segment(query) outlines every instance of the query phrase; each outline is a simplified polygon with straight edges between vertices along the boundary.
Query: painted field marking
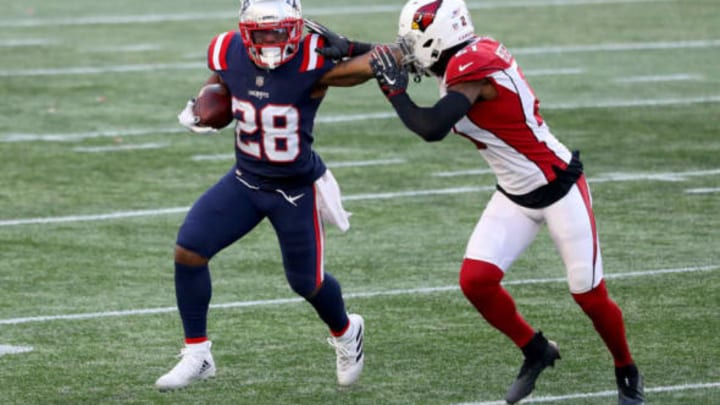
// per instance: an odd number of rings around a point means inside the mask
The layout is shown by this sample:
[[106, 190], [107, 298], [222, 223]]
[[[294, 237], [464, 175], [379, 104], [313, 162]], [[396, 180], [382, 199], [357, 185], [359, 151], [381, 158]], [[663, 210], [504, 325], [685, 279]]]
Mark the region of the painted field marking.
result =
[[[379, 159], [373, 160], [353, 161], [331, 162], [326, 162], [326, 166], [330, 168], [361, 167], [364, 166], [373, 166], [384, 165], [401, 164], [406, 163], [406, 159], [395, 158], [393, 159]], [[212, 154], [210, 155], [195, 155], [191, 157], [191, 160], [196, 161], [228, 161], [236, 159], [234, 154]]]
[[705, 76], [698, 74], [683, 73], [679, 74], [659, 75], [628, 76], [615, 79], [614, 82], [619, 83], [650, 83], [676, 81], [696, 81], [703, 80]]
[[144, 43], [140, 43], [138, 44], [129, 44], [117, 46], [111, 46], [93, 47], [81, 50], [82, 52], [91, 53], [114, 53], [119, 52], [123, 53], [132, 52], [147, 52], [151, 51], [162, 50], [163, 48], [160, 44]]
[[595, 52], [608, 52], [650, 50], [690, 49], [720, 47], [720, 39], [702, 39], [698, 40], [670, 41], [646, 42], [616, 43], [582, 45], [542, 46], [511, 49], [512, 55], [545, 55], [549, 53], [560, 54]]
[[225, 153], [223, 154], [213, 154], [193, 155], [191, 158], [192, 161], [223, 161], [235, 159], [235, 155], [231, 153]]
[[642, 180], [653, 181], [681, 182], [685, 181], [690, 177], [698, 177], [711, 176], [720, 174], [720, 169], [710, 169], [708, 170], [697, 170], [681, 172], [672, 172], [644, 173], [640, 172], [634, 173], [625, 173], [621, 172], [603, 173], [596, 176], [589, 180], [591, 182], [600, 183], [609, 182], [632, 181]]
[[[207, 68], [206, 63], [194, 62], [180, 62], [178, 63], [138, 64], [128, 65], [88, 66], [57, 68], [28, 69], [12, 70], [0, 70], [0, 77], [28, 77], [49, 76], [72, 75], [83, 75], [117, 73], [127, 73], [150, 72], [169, 70], [203, 70]], [[556, 69], [539, 69], [535, 70], [529, 69], [524, 71], [526, 76], [575, 75], [584, 73], [583, 68], [558, 68]]]
[[[164, 14], [149, 14], [112, 16], [108, 15], [81, 17], [35, 18], [18, 18], [10, 20], [0, 20], [0, 28], [16, 28], [59, 26], [146, 24], [154, 23], [211, 20], [228, 20], [234, 18], [236, 14], [236, 9], [231, 8], [227, 10], [212, 12], [199, 12]], [[471, 2], [467, 4], [469, 9], [491, 9], [514, 8], [547, 7], [573, 6], [648, 3], [659, 3], [670, 2], [674, 0], [564, 0], [524, 1]], [[401, 9], [401, 5], [374, 5], [352, 6], [339, 6], [333, 7], [328, 4], [326, 7], [306, 8], [303, 14], [308, 17], [334, 15], [348, 15], [387, 13], [398, 13]]]
[[[35, 225], [89, 221], [97, 221], [184, 213], [188, 211], [189, 207], [172, 207], [167, 208], [114, 212], [105, 214], [83, 215], [75, 215], [56, 217], [43, 217], [20, 219], [0, 220], [0, 227], [8, 226]], [[406, 191], [360, 194], [343, 196], [342, 201], [379, 200], [436, 195], [446, 195], [492, 191], [497, 188], [493, 186], [473, 186], [436, 189], [410, 190]], [[720, 174], [720, 168], [711, 170], [668, 173], [636, 173], [613, 173], [597, 177], [589, 178], [587, 182], [594, 183], [632, 181], [681, 181], [686, 177], [706, 176]]]
[[33, 347], [27, 346], [18, 346], [4, 345], [0, 345], [0, 357], [4, 355], [10, 354], [14, 354], [25, 353], [33, 351]]
[[31, 69], [19, 70], [0, 70], [0, 77], [31, 77], [46, 76], [69, 75], [84, 75], [114, 73], [131, 73], [170, 70], [197, 70], [206, 68], [206, 63], [190, 62], [185, 63], [169, 63], [147, 64], [122, 65], [106, 66], [94, 66], [78, 67]]
[[141, 144], [134, 144], [114, 145], [108, 146], [86, 147], [76, 147], [72, 150], [76, 152], [90, 153], [94, 153], [113, 152], [135, 150], [139, 150], [160, 149], [168, 147], [170, 143], [143, 143]]
[[467, 169], [469, 170], [449, 171], [435, 172], [430, 175], [436, 177], [453, 177], [473, 175], [478, 175], [491, 174], [494, 172], [490, 169]]
[[[585, 45], [559, 45], [519, 48], [511, 49], [513, 55], [536, 55], [599, 52], [645, 51], [654, 50], [681, 49], [695, 49], [720, 47], [720, 39], [701, 39], [684, 41], [637, 42]], [[113, 73], [132, 73], [162, 70], [193, 70], [206, 68], [205, 63], [191, 62], [181, 62], [177, 63], [166, 63], [106, 66], [81, 66], [61, 68], [0, 70], [0, 77], [21, 77], [98, 74]], [[525, 74], [529, 76], [568, 75], [580, 74], [585, 71], [581, 68], [560, 68], [558, 69], [548, 69], [526, 70]]]
[[13, 133], [0, 137], [0, 142], [32, 142], [36, 141], [53, 142], [73, 142], [96, 138], [140, 136], [179, 133], [189, 133], [189, 130], [179, 126], [170, 128], [151, 128], [129, 129], [123, 129], [99, 131], [72, 133], [44, 134], [35, 134]]
[[42, 46], [53, 45], [58, 43], [58, 41], [53, 39], [39, 38], [21, 38], [15, 39], [12, 38], [8, 39], [4, 39], [0, 40], [0, 48], [28, 47], [35, 46]]
[[332, 162], [327, 162], [326, 165], [330, 168], [360, 167], [369, 166], [389, 165], [398, 164], [402, 164], [407, 161], [404, 159], [397, 158], [395, 159], [380, 159], [374, 160], [354, 161]]
[[[158, 307], [141, 309], [55, 315], [0, 319], [0, 325], [13, 325], [64, 320], [87, 320], [114, 317], [172, 313], [177, 311], [177, 307]], [[391, 296], [434, 293], [460, 290], [456, 284], [451, 286], [426, 287], [407, 289], [396, 289], [349, 293], [343, 294], [347, 299], [366, 298], [381, 296]], [[704, 266], [649, 270], [644, 271], [610, 274], [606, 274], [604, 278], [619, 279], [653, 276], [670, 274], [714, 271], [720, 269], [720, 265], [708, 265]], [[264, 300], [242, 301], [217, 304], [211, 304], [210, 308], [216, 309], [245, 308], [279, 305], [302, 302], [305, 300], [299, 297]], [[566, 278], [547, 278], [543, 279], [532, 279], [503, 281], [503, 285], [531, 285], [549, 283], [566, 283]]]
[[705, 194], [720, 193], [720, 187], [715, 187], [717, 188], [699, 188], [689, 189], [685, 190], [685, 193], [690, 194]]
[[[606, 397], [615, 397], [619, 394], [616, 389], [611, 391], [605, 391], [581, 393], [553, 396], [538, 396], [530, 397], [522, 401], [523, 404], [557, 402], [579, 399]], [[645, 393], [651, 393], [672, 392], [694, 390], [704, 390], [720, 388], [720, 382], [705, 383], [687, 384], [669, 386], [645, 387]], [[453, 405], [506, 405], [507, 401], [494, 401], [472, 402], [459, 403]]]
[[[185, 128], [179, 127], [165, 128], [142, 128], [134, 129], [98, 131], [75, 133], [40, 134], [16, 133], [0, 134], [0, 143], [46, 141], [44, 142], [66, 142], [81, 141], [87, 139], [106, 137], [116, 137], [139, 136], [180, 133], [190, 133]], [[688, 105], [720, 102], [720, 95], [703, 97], [676, 98], [654, 99], [624, 100], [617, 100], [565, 103], [547, 103], [541, 106], [541, 110], [561, 110], [607, 108], [617, 108]], [[394, 111], [372, 113], [331, 115], [316, 118], [316, 122], [326, 124], [385, 119], [390, 119], [398, 117]]]

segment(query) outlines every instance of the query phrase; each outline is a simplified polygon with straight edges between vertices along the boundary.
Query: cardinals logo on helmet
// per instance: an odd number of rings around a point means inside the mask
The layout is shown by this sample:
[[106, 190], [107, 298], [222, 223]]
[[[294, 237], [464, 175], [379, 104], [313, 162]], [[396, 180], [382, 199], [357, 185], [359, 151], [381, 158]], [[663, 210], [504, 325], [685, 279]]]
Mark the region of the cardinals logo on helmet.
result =
[[437, 11], [442, 4], [443, 0], [438, 0], [431, 3], [425, 5], [419, 8], [415, 13], [413, 17], [412, 29], [416, 29], [425, 32], [429, 25], [434, 22]]

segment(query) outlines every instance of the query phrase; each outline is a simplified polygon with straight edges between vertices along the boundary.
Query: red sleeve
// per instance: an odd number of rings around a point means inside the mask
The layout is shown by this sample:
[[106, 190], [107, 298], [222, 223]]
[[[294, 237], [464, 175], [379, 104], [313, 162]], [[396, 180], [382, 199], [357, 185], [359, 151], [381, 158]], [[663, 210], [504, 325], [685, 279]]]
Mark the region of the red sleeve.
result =
[[236, 31], [229, 31], [217, 35], [213, 38], [208, 47], [207, 56], [207, 63], [210, 70], [217, 71], [221, 71], [227, 69], [227, 52], [232, 39], [236, 33]]
[[514, 59], [502, 44], [490, 38], [480, 38], [457, 53], [450, 59], [445, 74], [445, 82], [448, 87], [463, 82], [477, 81], [485, 78], [493, 73], [510, 67], [514, 61]]

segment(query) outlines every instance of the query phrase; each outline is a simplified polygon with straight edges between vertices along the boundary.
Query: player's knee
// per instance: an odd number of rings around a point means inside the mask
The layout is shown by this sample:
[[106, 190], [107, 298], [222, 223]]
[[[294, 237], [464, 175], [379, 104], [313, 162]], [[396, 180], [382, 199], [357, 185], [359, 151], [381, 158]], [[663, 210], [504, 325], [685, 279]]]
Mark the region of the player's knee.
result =
[[466, 258], [463, 262], [460, 272], [459, 279], [459, 283], [462, 291], [468, 298], [486, 295], [487, 292], [494, 289], [499, 286], [504, 274], [500, 268], [488, 262], [470, 259]]
[[204, 265], [208, 263], [208, 258], [204, 257], [197, 253], [187, 249], [179, 245], [176, 245], [174, 258], [175, 262], [181, 264], [189, 266], [200, 266]]
[[293, 291], [300, 296], [306, 298], [310, 298], [315, 295], [317, 291], [320, 287], [313, 276], [302, 275], [288, 274], [287, 279], [290, 286]]

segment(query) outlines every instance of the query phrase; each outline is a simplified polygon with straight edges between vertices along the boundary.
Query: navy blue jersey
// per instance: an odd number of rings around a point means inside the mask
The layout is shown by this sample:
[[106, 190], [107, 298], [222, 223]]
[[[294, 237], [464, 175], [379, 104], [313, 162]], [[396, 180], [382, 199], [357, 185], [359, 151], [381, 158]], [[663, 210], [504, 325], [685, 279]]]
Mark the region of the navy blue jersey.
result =
[[324, 173], [326, 169], [321, 159], [312, 149], [314, 120], [322, 98], [311, 98], [311, 93], [317, 81], [329, 70], [334, 67], [334, 63], [315, 52], [315, 48], [322, 45], [322, 38], [315, 34], [306, 35], [300, 43], [300, 49], [292, 59], [271, 70], [257, 68], [248, 55], [238, 30], [220, 34], [213, 39], [208, 50], [208, 66], [222, 78], [232, 94], [233, 113], [236, 120], [235, 137], [236, 165], [240, 172], [254, 176], [262, 181], [275, 180], [285, 183], [310, 184]]

